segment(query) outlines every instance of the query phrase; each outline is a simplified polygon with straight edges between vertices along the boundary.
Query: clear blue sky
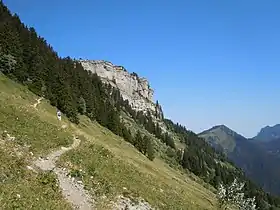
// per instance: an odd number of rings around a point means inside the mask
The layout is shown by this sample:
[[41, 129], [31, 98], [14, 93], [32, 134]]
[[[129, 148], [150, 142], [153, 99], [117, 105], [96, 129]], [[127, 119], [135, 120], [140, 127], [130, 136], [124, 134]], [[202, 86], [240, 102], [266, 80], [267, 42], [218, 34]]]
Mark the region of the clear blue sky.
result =
[[50, 0], [46, 1], [30, 0], [3, 0], [13, 12], [16, 12], [27, 25], [35, 27], [36, 31], [48, 41], [61, 56], [69, 56], [79, 58], [108, 60], [115, 64], [125, 66], [129, 71], [133, 71], [149, 79], [151, 85], [155, 90], [155, 97], [162, 105], [166, 116], [185, 125], [197, 133], [216, 124], [224, 124], [247, 137], [254, 136], [263, 126], [280, 123], [280, 15], [280, 1], [240, 0], [197, 0], [193, 1], [181, 0], [164, 1], [160, 0], [143, 0], [139, 1], [125, 0], [82, 0], [78, 1], [70, 0]]

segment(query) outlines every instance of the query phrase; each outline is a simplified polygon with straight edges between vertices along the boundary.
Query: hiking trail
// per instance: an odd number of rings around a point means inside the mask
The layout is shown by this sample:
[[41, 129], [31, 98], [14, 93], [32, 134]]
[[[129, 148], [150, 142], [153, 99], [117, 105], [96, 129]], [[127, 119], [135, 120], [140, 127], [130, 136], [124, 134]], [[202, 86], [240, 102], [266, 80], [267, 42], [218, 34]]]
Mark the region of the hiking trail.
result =
[[45, 158], [41, 158], [37, 159], [34, 163], [35, 166], [44, 171], [53, 171], [57, 176], [59, 183], [59, 185], [62, 191], [63, 196], [72, 204], [75, 209], [84, 210], [89, 210], [93, 209], [92, 205], [92, 201], [93, 201], [91, 198], [84, 189], [84, 185], [80, 182], [78, 183], [75, 179], [68, 176], [68, 172], [64, 169], [57, 167], [56, 166], [56, 162], [62, 154], [79, 146], [81, 140], [76, 137], [74, 137], [72, 145], [69, 147], [60, 147], [62, 148], [51, 153]]
[[[78, 137], [73, 136], [73, 142], [71, 146], [67, 147], [62, 147], [59, 149], [48, 154], [45, 158], [39, 158], [33, 162], [34, 168], [29, 166], [29, 168], [35, 172], [39, 170], [34, 169], [36, 168], [45, 171], [53, 171], [57, 176], [60, 188], [64, 197], [71, 203], [74, 209], [85, 210], [90, 210], [94, 209], [93, 204], [94, 200], [91, 197], [86, 191], [82, 182], [76, 180], [68, 175], [68, 171], [64, 168], [60, 168], [56, 166], [56, 162], [62, 154], [78, 147], [81, 141]], [[36, 108], [43, 98], [39, 98], [33, 107]]]

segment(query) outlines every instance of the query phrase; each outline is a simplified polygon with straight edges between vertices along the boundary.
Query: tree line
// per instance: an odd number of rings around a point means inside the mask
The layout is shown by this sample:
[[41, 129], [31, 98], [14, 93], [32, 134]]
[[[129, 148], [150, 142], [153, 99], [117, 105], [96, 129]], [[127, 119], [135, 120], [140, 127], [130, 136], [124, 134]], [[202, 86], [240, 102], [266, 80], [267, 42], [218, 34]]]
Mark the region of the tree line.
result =
[[[231, 185], [234, 180], [237, 179], [244, 184], [243, 192], [245, 197], [254, 197], [258, 208], [263, 210], [268, 209], [276, 209], [280, 208], [280, 198], [265, 192], [258, 186], [246, 177], [244, 173], [241, 169], [236, 167], [231, 161], [229, 161], [225, 155], [219, 151], [217, 151], [212, 147], [203, 139], [193, 132], [186, 129], [186, 127], [181, 125], [177, 123], [175, 125], [170, 119], [165, 119], [165, 123], [169, 129], [176, 133], [180, 139], [186, 146], [183, 153], [183, 158], [179, 162], [182, 166], [184, 168], [189, 170], [201, 178], [206, 182], [218, 189], [221, 184], [225, 186]], [[226, 163], [235, 167], [229, 167], [224, 163]]]
[[0, 6], [0, 70], [9, 77], [27, 86], [30, 90], [38, 95], [43, 96], [50, 101], [51, 105], [55, 106], [60, 110], [74, 123], [79, 123], [78, 114], [87, 115], [91, 120], [95, 120], [102, 125], [132, 144], [152, 161], [154, 158], [154, 151], [152, 141], [146, 136], [142, 136], [137, 133], [134, 137], [131, 133], [120, 120], [120, 110], [123, 105], [129, 106], [128, 102], [123, 100], [119, 91], [108, 84], [103, 84], [97, 75], [89, 71], [84, 70], [82, 66], [79, 62], [68, 57], [60, 58], [50, 45], [41, 37], [36, 32], [34, 28], [29, 28], [22, 23], [17, 15], [12, 15], [6, 6], [1, 1]]
[[[224, 162], [228, 162], [227, 158], [222, 154], [216, 151], [202, 139], [195, 134], [179, 124], [175, 124], [170, 120], [164, 121], [169, 131], [175, 133], [186, 146], [183, 153], [175, 147], [174, 140], [170, 134], [162, 131], [158, 123], [153, 120], [154, 113], [149, 113], [137, 112], [131, 108], [128, 101], [123, 99], [119, 91], [108, 84], [103, 84], [98, 76], [89, 71], [84, 70], [80, 63], [68, 57], [61, 59], [43, 37], [39, 37], [34, 28], [29, 28], [22, 23], [17, 15], [12, 15], [6, 6], [0, 1], [0, 71], [9, 77], [27, 86], [33, 92], [48, 99], [52, 105], [57, 107], [74, 123], [79, 123], [79, 113], [88, 116], [91, 120], [95, 120], [105, 127], [109, 129], [114, 133], [122, 137], [150, 159], [153, 160], [155, 156], [153, 143], [149, 137], [141, 135], [139, 131], [133, 136], [130, 130], [126, 127], [120, 118], [120, 112], [125, 111], [139, 124], [143, 125], [145, 129], [158, 138], [170, 148], [175, 153], [174, 158], [183, 168], [187, 169], [217, 188], [221, 182], [226, 184], [232, 182], [236, 176], [245, 183], [244, 192], [246, 196], [255, 197], [257, 205], [260, 209], [272, 209], [280, 206], [279, 198], [268, 194], [248, 180], [240, 169], [233, 170], [223, 165]], [[162, 110], [157, 109], [155, 116], [163, 119]]]

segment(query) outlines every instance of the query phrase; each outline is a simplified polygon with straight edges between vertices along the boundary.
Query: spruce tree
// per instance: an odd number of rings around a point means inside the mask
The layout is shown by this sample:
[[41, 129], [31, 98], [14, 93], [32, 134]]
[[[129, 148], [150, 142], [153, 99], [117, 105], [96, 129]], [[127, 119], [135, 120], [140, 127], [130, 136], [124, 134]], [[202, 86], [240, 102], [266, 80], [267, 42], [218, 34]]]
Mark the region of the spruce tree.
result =
[[123, 138], [127, 141], [131, 143], [133, 143], [132, 138], [132, 136], [130, 130], [125, 127], [126, 126], [123, 126], [122, 131]]
[[142, 154], [143, 149], [142, 147], [143, 145], [142, 141], [143, 143], [143, 139], [139, 130], [138, 130], [135, 136], [134, 145]]
[[81, 95], [78, 102], [78, 109], [79, 113], [84, 114], [86, 113], [86, 104], [85, 100]]
[[150, 142], [150, 140], [148, 136], [146, 134], [143, 138], [143, 142], [142, 140], [143, 144], [143, 147], [142, 145], [143, 149], [143, 154], [146, 155], [147, 154], [148, 146]]
[[153, 161], [155, 157], [155, 153], [153, 144], [151, 140], [149, 139], [148, 138], [147, 145], [147, 156], [149, 160]]

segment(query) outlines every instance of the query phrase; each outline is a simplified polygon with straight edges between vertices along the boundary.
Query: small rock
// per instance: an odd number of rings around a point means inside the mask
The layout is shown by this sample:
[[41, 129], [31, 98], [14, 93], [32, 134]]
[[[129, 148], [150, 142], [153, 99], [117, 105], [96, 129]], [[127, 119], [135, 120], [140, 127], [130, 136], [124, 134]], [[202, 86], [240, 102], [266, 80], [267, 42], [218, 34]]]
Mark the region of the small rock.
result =
[[19, 194], [17, 194], [17, 198], [20, 198], [22, 196]]
[[33, 170], [34, 169], [30, 166], [27, 166], [28, 171], [29, 170]]
[[90, 176], [90, 179], [93, 179], [93, 176]]
[[79, 180], [79, 181], [76, 182], [79, 184], [83, 184], [83, 182]]
[[33, 156], [34, 155], [33, 152], [30, 152], [30, 155]]

